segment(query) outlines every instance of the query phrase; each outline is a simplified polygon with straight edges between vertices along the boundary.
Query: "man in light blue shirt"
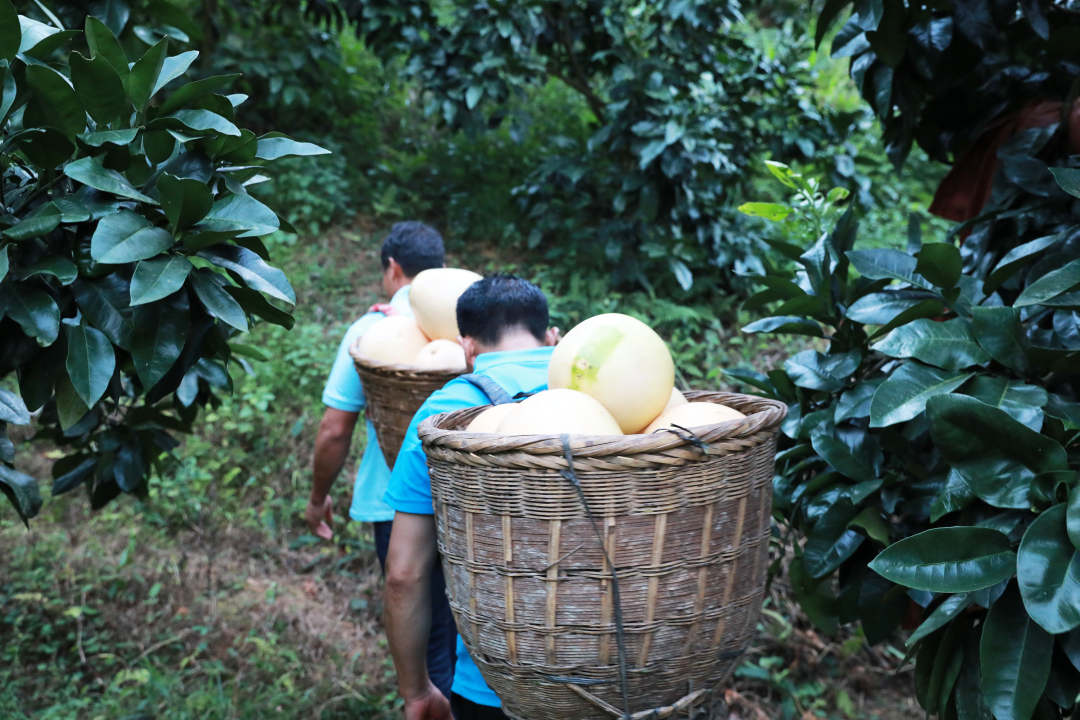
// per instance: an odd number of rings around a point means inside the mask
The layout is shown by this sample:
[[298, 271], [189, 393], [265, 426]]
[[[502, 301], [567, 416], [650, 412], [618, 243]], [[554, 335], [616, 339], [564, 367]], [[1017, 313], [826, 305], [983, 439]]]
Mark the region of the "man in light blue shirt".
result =
[[[457, 641], [457, 661], [450, 697], [429, 680], [423, 649], [427, 640], [430, 593], [427, 580], [438, 561], [430, 478], [417, 431], [420, 422], [436, 414], [490, 403], [485, 393], [466, 379], [456, 378], [430, 396], [413, 418], [397, 457], [386, 495], [387, 502], [396, 510], [386, 568], [387, 577], [385, 603], [387, 633], [398, 676], [398, 690], [405, 703], [405, 720], [496, 720], [504, 718], [498, 697], [489, 689], [459, 637]], [[493, 276], [474, 283], [458, 300], [457, 318], [468, 365], [474, 372], [498, 383], [510, 396], [546, 389], [548, 364], [558, 331], [548, 328], [548, 305], [541, 290], [527, 281], [511, 276]]]
[[[348, 350], [370, 327], [388, 314], [412, 315], [408, 299], [411, 280], [420, 271], [444, 266], [444, 248], [441, 236], [432, 228], [417, 221], [394, 224], [381, 249], [382, 287], [390, 303], [377, 305], [349, 328], [340, 344], [322, 396], [326, 408], [316, 437], [313, 467], [313, 484], [305, 519], [312, 532], [325, 539], [332, 539], [332, 503], [330, 491], [347, 458], [355, 426], [365, 403], [361, 382]], [[354, 484], [349, 516], [354, 522], [372, 522], [376, 551], [380, 564], [384, 566], [394, 512], [383, 500], [390, 474], [371, 422], [366, 421], [366, 444]], [[449, 689], [453, 671], [456, 633], [445, 594], [441, 568], [433, 568], [432, 587], [432, 624], [435, 629], [430, 638], [428, 660], [432, 667], [432, 676], [440, 686]]]

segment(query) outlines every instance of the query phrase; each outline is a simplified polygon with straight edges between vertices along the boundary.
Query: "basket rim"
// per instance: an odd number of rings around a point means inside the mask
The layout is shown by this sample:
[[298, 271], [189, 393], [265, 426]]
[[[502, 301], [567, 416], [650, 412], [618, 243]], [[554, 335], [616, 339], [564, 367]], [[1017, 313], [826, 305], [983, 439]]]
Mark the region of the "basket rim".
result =
[[[455, 428], [491, 405], [483, 405], [432, 416], [421, 423], [417, 431], [424, 446], [458, 452], [489, 454], [520, 452], [535, 455], [563, 455], [564, 449], [561, 435], [505, 435], [471, 432]], [[787, 405], [781, 401], [748, 394], [717, 391], [688, 390], [683, 393], [688, 400], [714, 402], [739, 406], [761, 406], [744, 417], [706, 426], [697, 426], [693, 434], [699, 441], [709, 444], [774, 432], [787, 415]], [[610, 435], [569, 435], [569, 447], [575, 456], [595, 457], [660, 453], [694, 444], [694, 439], [671, 431], [656, 431], [650, 434]]]
[[444, 377], [448, 380], [466, 373], [466, 369], [421, 368], [416, 366], [403, 364], [373, 362], [362, 358], [353, 353], [353, 349], [349, 348], [349, 353], [358, 371], [364, 371], [374, 374], [386, 376], [393, 375], [408, 375], [434, 379], [438, 377]]

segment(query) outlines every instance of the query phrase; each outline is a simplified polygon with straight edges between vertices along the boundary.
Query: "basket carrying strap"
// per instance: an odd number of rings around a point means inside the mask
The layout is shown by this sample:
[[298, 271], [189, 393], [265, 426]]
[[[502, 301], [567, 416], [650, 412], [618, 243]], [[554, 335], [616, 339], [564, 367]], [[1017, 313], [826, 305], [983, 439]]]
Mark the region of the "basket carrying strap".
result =
[[460, 376], [460, 378], [470, 383], [482, 391], [494, 405], [509, 403], [515, 400], [498, 382], [489, 377], [483, 375], [472, 373]]

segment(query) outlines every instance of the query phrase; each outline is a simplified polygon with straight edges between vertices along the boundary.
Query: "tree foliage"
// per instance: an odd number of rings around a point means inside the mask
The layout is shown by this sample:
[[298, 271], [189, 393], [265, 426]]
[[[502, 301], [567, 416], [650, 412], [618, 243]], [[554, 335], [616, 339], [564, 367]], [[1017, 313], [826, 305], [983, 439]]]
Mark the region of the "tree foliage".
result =
[[230, 372], [248, 350], [236, 341], [257, 317], [289, 327], [295, 295], [283, 272], [268, 263], [268, 251], [260, 239], [282, 226], [274, 211], [248, 193], [268, 163], [283, 156], [324, 154], [324, 149], [271, 132], [260, 136], [236, 125], [236, 108], [246, 96], [226, 93], [236, 76], [225, 75], [188, 82], [185, 77], [198, 52], [171, 53], [173, 30], [134, 26], [121, 44], [117, 36], [127, 26], [129, 14], [121, 3], [108, 3], [102, 16], [80, 16], [81, 29], [65, 28], [61, 19], [37, 3], [37, 17], [18, 15], [9, 0], [0, 0], [0, 346], [0, 378], [16, 378], [18, 393], [9, 382], [0, 389], [0, 485], [25, 521], [41, 505], [36, 480], [14, 470], [14, 446], [7, 436], [6, 424], [27, 424], [36, 412], [38, 432], [68, 451], [54, 466], [53, 495], [84, 486], [96, 508], [122, 493], [144, 491], [148, 475], [177, 443], [172, 434], [189, 430], [200, 408], [231, 387]]
[[427, 92], [429, 110], [448, 124], [477, 131], [503, 122], [511, 100], [526, 87], [556, 80], [571, 88], [579, 99], [564, 112], [585, 114], [589, 131], [581, 137], [557, 136], [535, 161], [527, 178], [512, 190], [522, 210], [524, 239], [530, 247], [550, 249], [550, 257], [573, 267], [613, 267], [616, 281], [690, 289], [695, 274], [721, 266], [720, 282], [731, 283], [731, 271], [759, 270], [756, 235], [734, 210], [732, 199], [743, 192], [753, 156], [800, 146], [812, 150], [837, 136], [830, 117], [800, 126], [793, 116], [810, 114], [798, 101], [800, 65], [795, 57], [771, 57], [741, 39], [732, 24], [741, 17], [736, 2], [670, 1], [652, 3], [588, 0], [535, 0], [517, 3], [352, 2], [313, 4], [313, 10], [337, 11], [351, 19], [366, 44], [383, 58], [404, 57], [407, 69]]
[[[825, 339], [821, 347], [797, 354], [768, 376], [743, 371], [737, 376], [790, 403], [774, 489], [777, 518], [802, 541], [789, 568], [793, 589], [810, 617], [823, 628], [858, 620], [872, 643], [889, 636], [915, 610], [920, 621], [907, 642], [914, 657], [917, 698], [929, 714], [950, 718], [1061, 718], [1074, 712], [1080, 683], [1080, 374], [1080, 148], [1072, 122], [1077, 72], [1073, 41], [1080, 32], [1080, 9], [1065, 3], [989, 1], [909, 4], [898, 1], [859, 1], [833, 46], [852, 57], [851, 73], [880, 116], [891, 153], [900, 162], [913, 142], [954, 166], [939, 190], [933, 209], [961, 222], [948, 237], [924, 242], [917, 217], [910, 223], [905, 249], [856, 249], [857, 224], [853, 212], [841, 212], [816, 182], [777, 164], [771, 168], [797, 202], [753, 205], [747, 211], [799, 226], [814, 242], [806, 250], [774, 241], [788, 262], [769, 269], [754, 303], [772, 308], [773, 315], [745, 329], [752, 332], [796, 333]], [[851, 3], [828, 2], [818, 32]]]

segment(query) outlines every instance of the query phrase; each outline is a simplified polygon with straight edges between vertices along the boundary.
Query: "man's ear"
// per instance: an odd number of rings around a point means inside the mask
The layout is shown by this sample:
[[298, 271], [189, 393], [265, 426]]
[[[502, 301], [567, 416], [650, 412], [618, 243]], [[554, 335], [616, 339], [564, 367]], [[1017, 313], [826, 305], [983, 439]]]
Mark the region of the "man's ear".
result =
[[545, 346], [553, 346], [557, 345], [561, 338], [560, 330], [556, 327], [550, 327], [545, 334]]
[[399, 282], [407, 280], [408, 278], [400, 264], [396, 259], [391, 256], [388, 260], [388, 269], [393, 280]]
[[464, 351], [466, 364], [467, 369], [471, 372], [474, 365], [475, 359], [478, 353], [476, 342], [472, 337], [464, 336], [459, 336], [458, 340]]

